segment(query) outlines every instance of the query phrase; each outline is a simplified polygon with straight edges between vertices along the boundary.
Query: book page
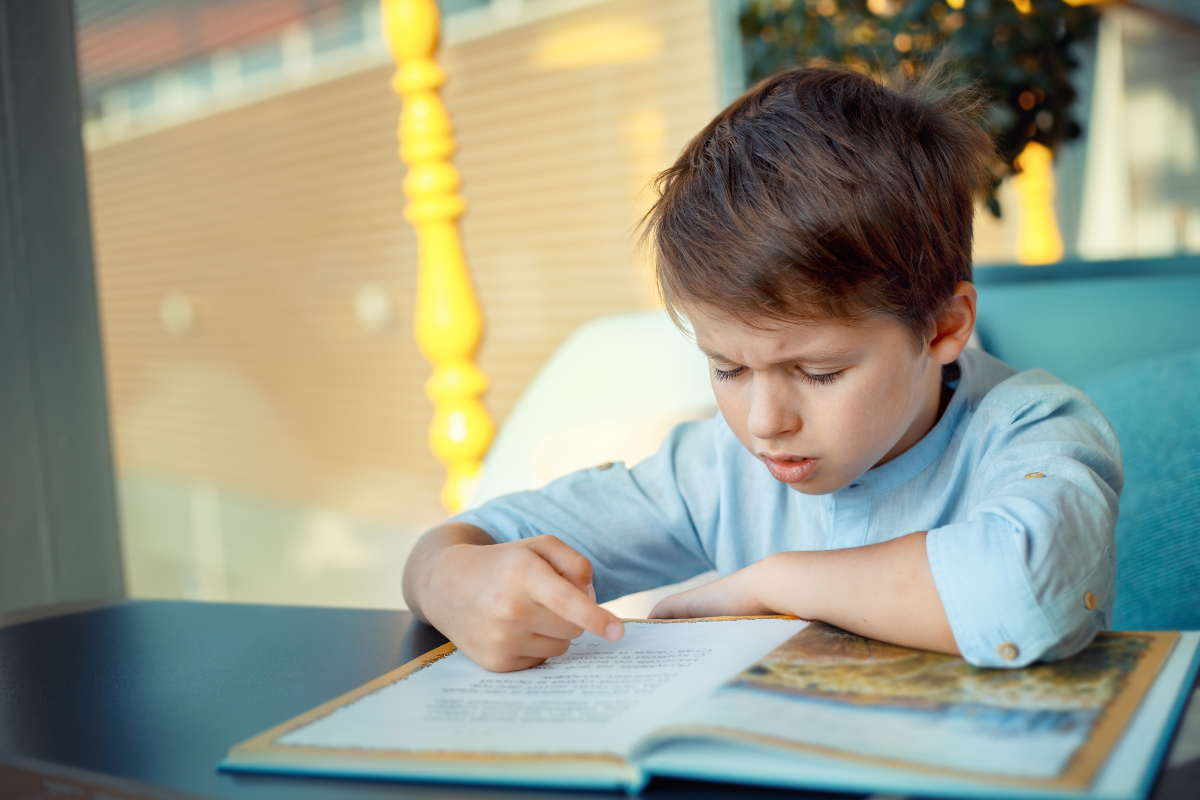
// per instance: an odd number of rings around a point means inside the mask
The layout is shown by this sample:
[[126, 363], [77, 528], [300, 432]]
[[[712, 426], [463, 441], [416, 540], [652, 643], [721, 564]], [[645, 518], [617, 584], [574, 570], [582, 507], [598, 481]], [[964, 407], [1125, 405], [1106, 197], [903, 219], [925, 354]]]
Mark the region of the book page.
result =
[[509, 754], [610, 754], [626, 757], [638, 739], [660, 726], [674, 722], [688, 703], [706, 695], [801, 630], [808, 622], [792, 619], [753, 619], [626, 623], [624, 638], [613, 643], [588, 633], [572, 642], [567, 653], [526, 671], [508, 673], [489, 673], [458, 651], [279, 737], [275, 745], [386, 751]]

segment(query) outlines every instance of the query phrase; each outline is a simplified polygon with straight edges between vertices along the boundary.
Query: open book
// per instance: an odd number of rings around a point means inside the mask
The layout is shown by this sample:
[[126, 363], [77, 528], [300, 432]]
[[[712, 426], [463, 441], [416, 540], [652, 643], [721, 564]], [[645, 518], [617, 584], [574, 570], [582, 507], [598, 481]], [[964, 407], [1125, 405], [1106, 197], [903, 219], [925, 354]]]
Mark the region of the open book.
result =
[[1105, 633], [1074, 659], [1017, 670], [976, 669], [957, 658], [882, 644], [818, 623], [781, 617], [627, 623], [624, 639], [613, 643], [585, 633], [563, 655], [525, 672], [498, 674], [485, 671], [448, 644], [367, 685], [234, 747], [220, 766], [226, 770], [639, 790], [653, 774], [826, 789], [942, 796], [1138, 798], [1146, 793], [1197, 666], [1198, 633]]

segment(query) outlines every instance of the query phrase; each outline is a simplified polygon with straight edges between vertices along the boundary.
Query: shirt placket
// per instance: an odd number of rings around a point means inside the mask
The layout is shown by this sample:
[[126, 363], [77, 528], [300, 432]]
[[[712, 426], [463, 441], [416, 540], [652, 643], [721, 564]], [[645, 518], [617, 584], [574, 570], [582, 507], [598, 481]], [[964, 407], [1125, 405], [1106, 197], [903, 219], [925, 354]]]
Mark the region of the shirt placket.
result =
[[866, 495], [856, 496], [825, 496], [826, 530], [825, 549], [838, 549], [866, 545], [869, 541], [870, 497]]
[[847, 546], [862, 546], [869, 543], [869, 537], [870, 497], [865, 495], [846, 498], [839, 502], [838, 521], [841, 531], [839, 538]]

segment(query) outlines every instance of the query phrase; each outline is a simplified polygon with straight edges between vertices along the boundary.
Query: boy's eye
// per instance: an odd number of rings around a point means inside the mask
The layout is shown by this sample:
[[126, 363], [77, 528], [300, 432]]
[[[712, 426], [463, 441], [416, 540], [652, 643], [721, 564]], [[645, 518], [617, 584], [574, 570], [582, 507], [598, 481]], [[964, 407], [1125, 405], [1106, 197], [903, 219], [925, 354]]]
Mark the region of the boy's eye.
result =
[[733, 379], [745, 371], [745, 367], [738, 367], [728, 370], [723, 370], [714, 366], [713, 369], [713, 374], [716, 379], [721, 381]]
[[809, 373], [801, 369], [799, 371], [803, 380], [810, 383], [818, 385], [826, 385], [834, 382], [844, 376], [844, 370], [840, 370], [835, 372], [822, 374], [815, 374]]
[[[844, 369], [836, 372], [821, 374], [812, 374], [801, 369], [797, 370], [804, 381], [817, 385], [826, 385], [834, 382], [844, 376]], [[716, 379], [722, 381], [734, 379], [743, 373], [747, 368], [743, 367], [738, 367], [726, 370], [713, 366], [713, 374]]]

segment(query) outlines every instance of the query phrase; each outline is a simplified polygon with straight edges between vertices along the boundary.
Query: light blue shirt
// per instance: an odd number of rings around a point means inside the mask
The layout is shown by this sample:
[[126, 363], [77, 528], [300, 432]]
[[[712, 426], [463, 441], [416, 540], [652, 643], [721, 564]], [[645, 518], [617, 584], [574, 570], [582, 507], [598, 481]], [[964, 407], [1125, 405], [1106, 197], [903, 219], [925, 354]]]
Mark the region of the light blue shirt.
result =
[[972, 665], [1008, 667], [1072, 655], [1110, 624], [1115, 578], [1114, 531], [1123, 476], [1120, 448], [1111, 426], [1086, 396], [1040, 369], [1020, 373], [978, 350], [968, 349], [958, 358], [961, 379], [936, 426], [912, 448], [832, 494], [804, 495], [773, 479], [763, 464], [743, 447], [721, 417], [677, 425], [656, 454], [631, 468], [584, 469], [537, 490], [502, 496], [455, 518], [481, 527], [499, 543], [548, 533], [558, 537], [591, 560], [600, 601], [683, 580], [713, 568], [726, 575], [777, 552], [851, 548], [885, 541], [916, 531], [928, 531], [926, 554], [959, 649]]

